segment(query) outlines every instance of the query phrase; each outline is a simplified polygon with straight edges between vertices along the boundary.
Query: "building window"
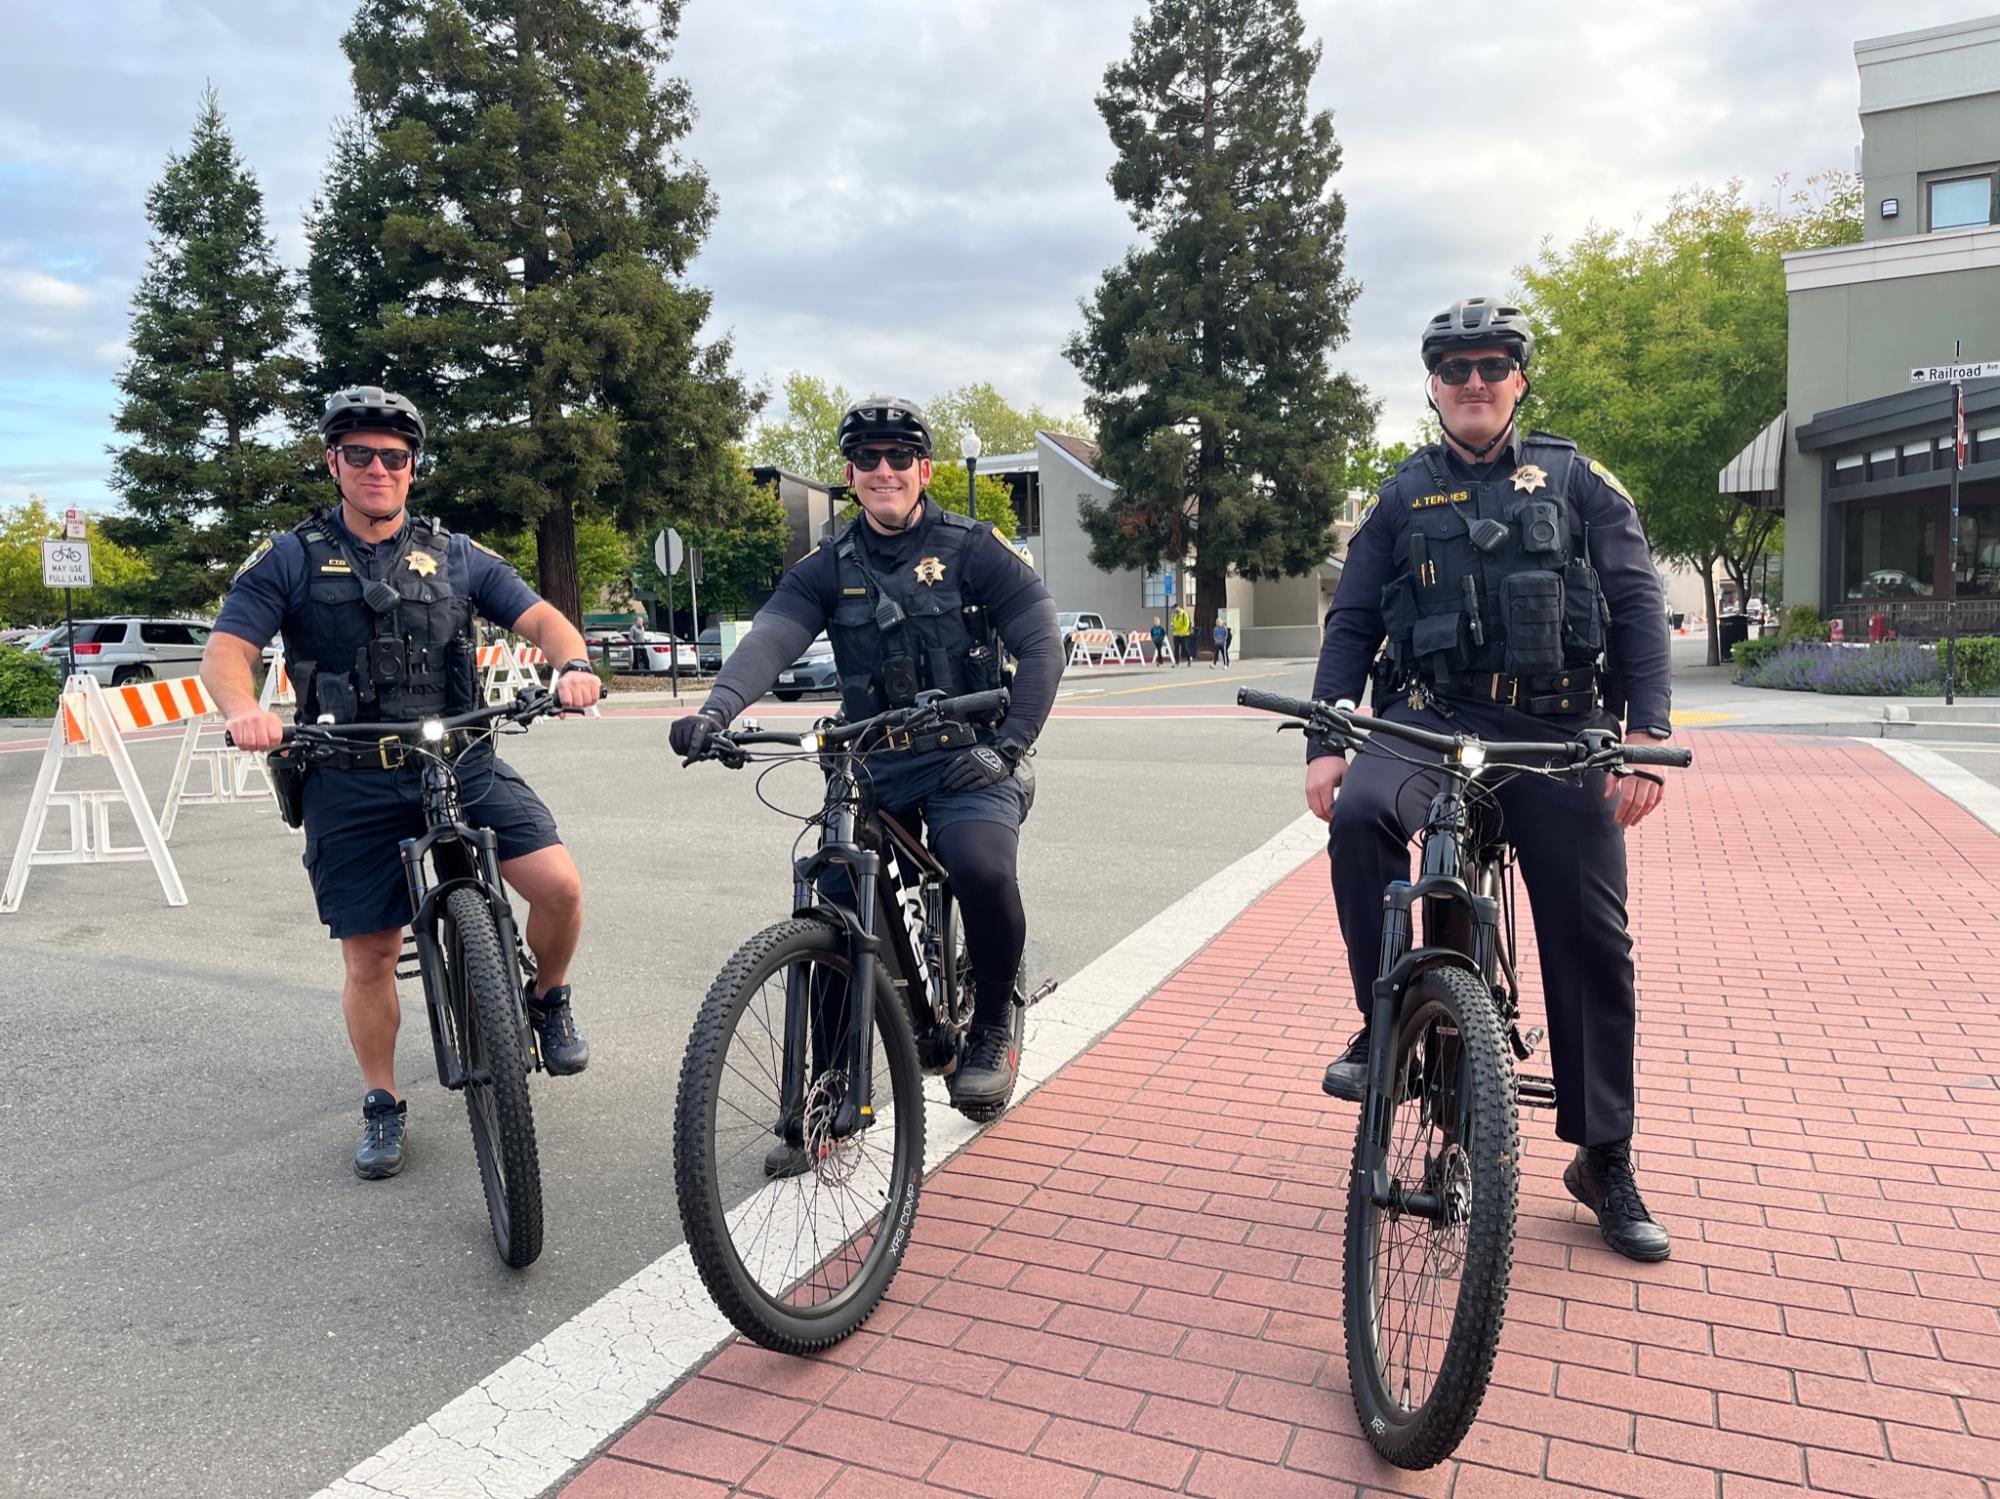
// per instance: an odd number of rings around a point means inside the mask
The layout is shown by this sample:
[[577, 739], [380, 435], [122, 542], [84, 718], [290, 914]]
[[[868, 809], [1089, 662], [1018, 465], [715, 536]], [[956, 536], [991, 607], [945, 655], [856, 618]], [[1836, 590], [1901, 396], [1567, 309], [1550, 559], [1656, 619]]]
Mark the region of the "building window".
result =
[[1867, 459], [1867, 476], [1872, 481], [1898, 477], [1898, 455], [1896, 447], [1889, 447], [1871, 452]]
[[1994, 222], [1995, 175], [1989, 172], [1977, 176], [1935, 181], [1928, 184], [1930, 219], [1930, 228], [1934, 231], [1956, 228], [1988, 225]]
[[1907, 475], [1928, 472], [1933, 467], [1934, 440], [1903, 444], [1902, 472]]
[[1142, 607], [1150, 609], [1166, 608], [1167, 600], [1165, 589], [1164, 573], [1148, 569], [1143, 576], [1142, 589]]
[[1830, 487], [1840, 487], [1864, 482], [1867, 477], [1865, 456], [1856, 454], [1834, 458], [1830, 478]]
[[1852, 504], [1847, 507], [1843, 567], [1843, 593], [1849, 601], [1928, 598], [1933, 596], [1940, 508], [1933, 500], [1918, 504]]
[[1954, 569], [1956, 589], [1959, 597], [2000, 597], [2000, 502], [1961, 506], [1957, 558]]

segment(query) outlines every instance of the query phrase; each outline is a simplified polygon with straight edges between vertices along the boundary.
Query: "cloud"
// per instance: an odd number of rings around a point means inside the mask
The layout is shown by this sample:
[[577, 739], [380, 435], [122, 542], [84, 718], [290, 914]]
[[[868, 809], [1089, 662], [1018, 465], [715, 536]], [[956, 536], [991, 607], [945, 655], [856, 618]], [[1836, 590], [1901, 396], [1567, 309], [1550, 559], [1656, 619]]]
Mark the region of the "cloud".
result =
[[[1126, 53], [1139, 0], [994, 4], [989, 0], [705, 3], [688, 4], [669, 71], [689, 82], [698, 115], [682, 153], [707, 171], [721, 210], [692, 277], [714, 293], [713, 333], [730, 335], [744, 373], [773, 383], [796, 367], [851, 386], [936, 390], [983, 378], [1017, 401], [1074, 410], [1083, 392], [1061, 346], [1081, 322], [1075, 305], [1134, 238], [1104, 179], [1113, 153], [1093, 101], [1106, 66]], [[1546, 236], [1564, 242], [1593, 222], [1625, 227], [1658, 213], [1674, 190], [1739, 178], [1760, 195], [1781, 175], [1852, 166], [1858, 139], [1854, 39], [1963, 18], [1960, 0], [1822, 0], [1811, 8], [1701, 0], [1647, 8], [1558, 0], [1498, 12], [1469, 0], [1302, 0], [1308, 33], [1324, 45], [1312, 102], [1333, 111], [1345, 154], [1349, 273], [1362, 284], [1349, 341], [1335, 357], [1385, 400], [1384, 436], [1407, 435], [1422, 414], [1414, 331], [1433, 310], [1478, 289], [1506, 289]], [[11, 18], [0, 81], [0, 392], [26, 392], [55, 381], [62, 418], [37, 428], [0, 420], [0, 462], [101, 473], [131, 297], [147, 258], [146, 193], [189, 134], [204, 78], [214, 81], [236, 142], [266, 192], [268, 224], [291, 265], [303, 262], [302, 213], [317, 190], [334, 121], [350, 107], [348, 67], [337, 45], [354, 7], [295, 0], [206, 0], [201, 6], [99, 0], [88, 6], [34, 6]]]

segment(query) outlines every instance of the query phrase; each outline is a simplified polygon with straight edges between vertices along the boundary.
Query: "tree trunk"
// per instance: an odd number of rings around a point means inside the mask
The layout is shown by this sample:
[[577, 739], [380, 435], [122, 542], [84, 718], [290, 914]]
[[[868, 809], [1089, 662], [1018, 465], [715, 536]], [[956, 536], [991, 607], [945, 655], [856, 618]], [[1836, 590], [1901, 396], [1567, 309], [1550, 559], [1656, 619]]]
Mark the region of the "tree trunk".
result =
[[576, 549], [575, 519], [571, 508], [566, 498], [544, 513], [537, 524], [537, 564], [539, 591], [544, 599], [555, 606], [581, 630], [583, 620]]
[[1713, 573], [1716, 559], [1713, 555], [1703, 560], [1702, 569], [1708, 639], [1707, 664], [1716, 665], [1720, 663], [1719, 626]]
[[1205, 650], [1213, 652], [1213, 627], [1219, 611], [1226, 603], [1227, 564], [1217, 549], [1197, 555], [1195, 571], [1195, 593], [1197, 605], [1194, 615], [1193, 649], [1197, 658]]

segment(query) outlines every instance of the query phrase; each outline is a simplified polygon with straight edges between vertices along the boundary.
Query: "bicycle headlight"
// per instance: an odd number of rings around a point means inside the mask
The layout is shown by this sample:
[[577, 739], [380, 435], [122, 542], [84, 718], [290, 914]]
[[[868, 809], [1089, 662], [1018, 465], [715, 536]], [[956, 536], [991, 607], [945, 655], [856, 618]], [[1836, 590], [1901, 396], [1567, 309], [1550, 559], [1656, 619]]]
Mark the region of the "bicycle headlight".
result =
[[442, 741], [445, 735], [445, 729], [441, 720], [433, 718], [424, 720], [421, 727], [421, 736], [427, 743], [437, 743]]
[[1462, 765], [1474, 769], [1483, 767], [1487, 759], [1485, 745], [1475, 742], [1460, 742], [1457, 757]]

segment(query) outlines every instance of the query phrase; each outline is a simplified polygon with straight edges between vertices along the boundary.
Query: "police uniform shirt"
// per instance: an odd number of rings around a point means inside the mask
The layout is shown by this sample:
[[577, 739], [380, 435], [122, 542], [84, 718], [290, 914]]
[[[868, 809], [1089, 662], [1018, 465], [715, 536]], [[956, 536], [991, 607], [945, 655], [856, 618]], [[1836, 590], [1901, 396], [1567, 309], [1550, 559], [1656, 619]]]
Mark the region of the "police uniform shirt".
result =
[[[1579, 453], [1573, 463], [1567, 493], [1575, 516], [1587, 530], [1589, 556], [1611, 614], [1606, 653], [1624, 679], [1630, 726], [1667, 728], [1670, 724], [1669, 633], [1660, 600], [1659, 578], [1633, 502], [1607, 468]], [[1313, 696], [1320, 701], [1358, 700], [1385, 633], [1382, 593], [1406, 566], [1411, 501], [1430, 491], [1422, 466], [1410, 465], [1389, 480], [1346, 545], [1340, 581], [1327, 616]], [[1449, 480], [1487, 482], [1520, 467], [1522, 438], [1516, 430], [1497, 458], [1485, 464], [1469, 464], [1443, 443], [1429, 448]], [[1328, 752], [1313, 744], [1309, 759]]]
[[[214, 627], [261, 648], [277, 635], [307, 602], [310, 581], [305, 547], [297, 534], [287, 530], [262, 543], [232, 583]], [[501, 557], [475, 545], [460, 533], [448, 533], [446, 568], [452, 590], [471, 599], [477, 613], [507, 631], [541, 599]], [[376, 555], [393, 553], [410, 521], [387, 540], [372, 544], [356, 539], [341, 521], [338, 507], [330, 517], [365, 568], [372, 569]]]
[[[1007, 721], [1037, 733], [1052, 708], [1062, 665], [1050, 598], [1036, 571], [989, 528], [982, 527], [961, 551], [961, 597], [982, 607], [995, 631], [1018, 660]], [[821, 545], [787, 571], [757, 617], [756, 624], [718, 679], [710, 699], [732, 719], [748, 705], [735, 685], [790, 663], [807, 642], [828, 626], [842, 597], [836, 549]], [[906, 532], [885, 536], [862, 520], [858, 527], [867, 565], [878, 577], [909, 570], [925, 555], [936, 502], [925, 496], [926, 516]], [[747, 649], [752, 642], [777, 652], [770, 663]], [[1047, 612], [1046, 628], [1036, 630], [1037, 609]], [[792, 628], [767, 629], [781, 619]]]

